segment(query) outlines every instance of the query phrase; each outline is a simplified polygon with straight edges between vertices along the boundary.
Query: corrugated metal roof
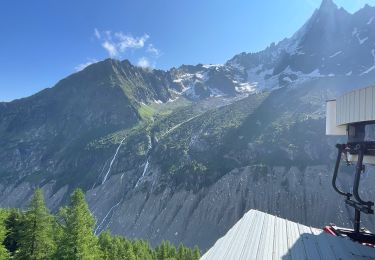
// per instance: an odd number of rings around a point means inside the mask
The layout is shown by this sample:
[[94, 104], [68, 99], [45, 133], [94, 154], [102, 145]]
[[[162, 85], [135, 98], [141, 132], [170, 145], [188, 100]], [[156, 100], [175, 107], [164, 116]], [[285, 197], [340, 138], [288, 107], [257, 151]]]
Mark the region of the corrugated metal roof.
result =
[[375, 259], [375, 249], [355, 243], [346, 238], [341, 237], [337, 237], [324, 233], [319, 229], [309, 227], [255, 210], [250, 210], [228, 231], [226, 235], [219, 239], [212, 248], [207, 251], [200, 260], [243, 260], [260, 259], [258, 260], [275, 259], [292, 260], [311, 259], [315, 260], [322, 259], [340, 259], [344, 260], [361, 259]]
[[375, 120], [375, 104], [374, 100], [375, 96], [375, 86], [365, 87], [367, 88], [356, 89], [339, 97], [336, 102], [337, 109], [336, 120], [337, 125], [342, 125], [351, 123], [367, 121], [371, 121]]

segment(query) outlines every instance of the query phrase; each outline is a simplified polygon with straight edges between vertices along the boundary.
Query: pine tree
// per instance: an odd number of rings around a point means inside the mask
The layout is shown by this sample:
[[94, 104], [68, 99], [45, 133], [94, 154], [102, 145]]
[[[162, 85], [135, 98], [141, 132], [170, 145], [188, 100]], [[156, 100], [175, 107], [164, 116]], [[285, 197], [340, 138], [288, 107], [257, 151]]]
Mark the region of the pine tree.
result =
[[58, 243], [59, 250], [56, 258], [63, 259], [76, 260], [97, 259], [101, 259], [101, 252], [98, 243], [98, 238], [95, 236], [93, 231], [95, 223], [94, 217], [92, 215], [85, 200], [84, 193], [79, 188], [72, 194], [69, 206], [61, 209], [60, 214], [64, 231], [62, 238]]
[[36, 189], [33, 197], [30, 203], [28, 211], [25, 214], [25, 221], [23, 222], [22, 229], [20, 232], [20, 237], [18, 243], [19, 247], [16, 256], [17, 259], [30, 259], [34, 260], [45, 259], [50, 259], [55, 252], [56, 246], [53, 237], [53, 228], [52, 230], [53, 217], [49, 213], [45, 205], [42, 190], [40, 189]]
[[36, 190], [33, 198], [30, 204], [28, 211], [22, 212], [19, 210], [0, 210], [0, 260], [7, 259], [47, 259], [94, 260], [98, 259], [109, 260], [115, 260], [119, 259], [130, 260], [198, 260], [200, 257], [200, 251], [196, 246], [193, 250], [182, 245], [177, 248], [168, 241], [164, 241], [153, 250], [147, 241], [141, 240], [131, 240], [121, 236], [111, 236], [109, 231], [103, 232], [98, 238], [94, 235], [93, 230], [95, 223], [92, 215], [85, 200], [82, 190], [77, 190], [72, 194], [70, 204], [66, 207], [61, 209], [57, 221], [50, 215], [45, 207], [41, 190]]
[[132, 242], [134, 252], [137, 258], [138, 259], [147, 260], [151, 260], [153, 259], [152, 250], [148, 242], [144, 240], [136, 240]]
[[195, 245], [193, 252], [193, 260], [199, 260], [201, 256], [201, 254], [199, 248], [196, 246]]
[[155, 249], [157, 255], [157, 259], [160, 260], [172, 259], [176, 259], [177, 253], [176, 248], [168, 241], [162, 241], [162, 243], [158, 246]]
[[23, 226], [24, 226], [25, 217], [23, 213], [20, 210], [16, 209], [10, 209], [8, 215], [5, 220], [5, 227], [7, 231], [6, 235], [5, 240], [3, 243], [8, 251], [9, 251], [12, 256], [19, 248], [18, 242], [20, 238], [20, 234]]
[[137, 260], [137, 258], [135, 254], [132, 246], [130, 245], [126, 250], [126, 254], [124, 259], [129, 260]]
[[187, 248], [185, 247], [181, 244], [180, 244], [177, 251], [177, 259], [180, 260], [186, 260]]
[[6, 259], [9, 257], [9, 253], [4, 244], [3, 244], [6, 237], [7, 231], [5, 224], [5, 220], [7, 216], [7, 212], [4, 210], [0, 209], [0, 259]]
[[99, 236], [99, 244], [103, 254], [102, 255], [103, 260], [106, 260], [113, 259], [113, 256], [116, 252], [117, 251], [115, 247], [117, 245], [113, 243], [113, 241], [111, 235], [109, 231], [104, 231], [106, 232], [102, 232]]

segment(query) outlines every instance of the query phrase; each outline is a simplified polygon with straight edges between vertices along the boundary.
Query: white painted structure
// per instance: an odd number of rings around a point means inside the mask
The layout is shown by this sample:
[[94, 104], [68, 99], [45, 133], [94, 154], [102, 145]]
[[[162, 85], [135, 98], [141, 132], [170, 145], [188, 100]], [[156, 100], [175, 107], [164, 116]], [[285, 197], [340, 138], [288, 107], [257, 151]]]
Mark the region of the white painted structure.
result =
[[345, 94], [334, 100], [327, 101], [326, 116], [326, 135], [346, 135], [346, 127], [348, 124], [372, 121], [375, 121], [375, 86], [365, 87], [367, 88], [356, 89]]
[[[349, 125], [361, 123], [368, 124], [375, 124], [375, 86], [365, 87], [367, 88], [356, 89], [345, 94], [334, 100], [327, 101], [326, 106], [326, 135], [347, 135], [347, 129]], [[371, 156], [365, 155], [363, 163], [375, 165], [375, 156]], [[358, 156], [356, 155], [348, 154], [348, 160], [354, 162], [358, 160]]]
[[375, 120], [375, 86], [371, 86], [366, 88], [356, 89], [341, 96], [337, 99], [336, 104], [337, 110], [336, 125], [345, 125], [351, 123], [363, 122], [367, 121], [371, 121]]
[[340, 126], [337, 125], [337, 119], [336, 121], [337, 115], [336, 100], [331, 100], [326, 102], [326, 134], [329, 135], [346, 135], [346, 125]]
[[310, 260], [329, 259], [356, 260], [375, 259], [375, 249], [353, 242], [346, 238], [329, 235], [318, 229], [309, 227], [255, 210], [250, 210], [221, 238], [202, 256], [201, 260], [249, 260], [253, 259], [264, 260], [272, 259], [293, 260], [301, 260], [306, 259]]

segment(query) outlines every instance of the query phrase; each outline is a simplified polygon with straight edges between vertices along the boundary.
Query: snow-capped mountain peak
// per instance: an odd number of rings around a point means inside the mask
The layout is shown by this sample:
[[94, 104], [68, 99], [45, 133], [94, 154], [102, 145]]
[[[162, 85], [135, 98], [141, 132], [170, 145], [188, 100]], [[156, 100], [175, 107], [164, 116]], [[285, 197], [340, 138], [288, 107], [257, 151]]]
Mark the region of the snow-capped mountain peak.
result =
[[331, 0], [324, 0], [319, 9], [315, 10], [310, 19], [291, 37], [271, 45], [263, 51], [256, 53], [242, 53], [233, 57], [226, 65], [235, 68], [240, 68], [247, 72], [244, 81], [257, 82], [257, 89], [264, 89], [275, 88], [300, 83], [318, 77], [347, 76], [359, 76], [368, 71], [373, 72], [374, 62], [372, 52], [375, 48], [375, 27], [370, 25], [375, 22], [375, 8], [367, 5], [356, 13], [350, 14], [344, 9], [339, 7]]

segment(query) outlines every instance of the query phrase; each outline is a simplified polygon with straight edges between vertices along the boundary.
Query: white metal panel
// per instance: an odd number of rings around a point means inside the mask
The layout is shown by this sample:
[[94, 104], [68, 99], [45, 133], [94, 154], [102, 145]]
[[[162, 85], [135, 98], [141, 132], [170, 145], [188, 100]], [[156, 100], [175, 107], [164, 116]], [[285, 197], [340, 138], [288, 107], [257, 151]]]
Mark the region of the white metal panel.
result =
[[373, 97], [373, 88], [366, 88], [365, 90], [366, 92], [365, 101], [365, 120], [368, 121], [372, 120], [373, 116], [372, 110], [372, 106], [373, 102], [372, 103]]
[[[343, 100], [340, 99], [336, 100], [336, 110], [342, 111], [341, 110], [342, 104], [341, 106], [342, 101]], [[339, 113], [337, 114], [336, 112], [336, 125], [339, 125], [339, 122], [341, 122], [341, 113]]]
[[260, 241], [262, 229], [263, 229], [263, 225], [264, 219], [266, 214], [258, 212], [261, 214], [257, 214], [257, 221], [255, 222], [255, 226], [246, 242], [246, 247], [244, 247], [240, 258], [238, 259], [248, 259], [246, 260], [256, 259], [256, 257]]
[[274, 246], [274, 251], [273, 258], [271, 259], [275, 260], [282, 259], [288, 260], [292, 259], [290, 257], [289, 250], [285, 235], [286, 233], [286, 220], [279, 218], [276, 217], [274, 222], [275, 224], [275, 235], [273, 244]]
[[361, 89], [359, 90], [360, 96], [360, 121], [365, 121], [365, 117], [366, 111], [365, 112], [366, 104], [366, 94], [365, 96], [366, 92], [365, 89]]
[[355, 106], [355, 92], [351, 92], [349, 95], [349, 121], [355, 120], [355, 109], [352, 108]]
[[[203, 255], [201, 259], [218, 259], [218, 260], [226, 258], [224, 258], [234, 238], [235, 239], [236, 238], [236, 234], [240, 228], [242, 223], [243, 218], [241, 218], [226, 234], [226, 235], [219, 239], [211, 249], [207, 251], [207, 253]], [[251, 215], [256, 213], [253, 211], [250, 211], [244, 215]]]
[[354, 109], [355, 113], [355, 118], [353, 118], [353, 121], [359, 121], [360, 115], [360, 101], [361, 103], [359, 91], [354, 91], [354, 93], [356, 97], [354, 105], [349, 109]]
[[325, 233], [318, 229], [311, 228], [264, 213], [252, 210], [247, 213], [227, 232], [227, 234], [218, 240], [213, 247], [204, 254], [201, 259], [208, 260], [238, 260], [259, 259], [266, 260], [270, 259], [275, 260], [280, 259], [284, 260], [307, 259], [315, 260], [316, 259], [356, 259], [360, 260], [369, 259], [375, 259], [375, 249], [370, 248], [351, 241], [345, 238], [332, 236]]
[[349, 121], [350, 121], [349, 119], [349, 115], [351, 110], [353, 106], [353, 104], [351, 104], [350, 100], [349, 96], [350, 98], [349, 94], [346, 98], [346, 120]]
[[326, 135], [346, 135], [346, 126], [337, 126], [336, 119], [337, 115], [336, 117], [337, 104], [336, 100], [326, 101]]
[[251, 212], [254, 214], [245, 214], [245, 215], [241, 220], [239, 228], [235, 238], [232, 240], [233, 244], [227, 251], [227, 252], [224, 259], [240, 259], [241, 257], [241, 253], [245, 247], [246, 240], [251, 237], [251, 234], [255, 227], [258, 223], [257, 222], [259, 213], [257, 212]]
[[342, 125], [350, 123], [367, 121], [371, 121], [375, 120], [375, 86], [365, 88], [361, 89], [357, 89], [343, 95], [337, 98], [337, 114], [336, 119], [337, 125]]
[[350, 109], [351, 111], [353, 105], [350, 103], [350, 99], [348, 94], [345, 99], [345, 120], [348, 121], [349, 121], [349, 117]]
[[274, 238], [275, 234], [274, 235], [275, 227], [275, 216], [270, 215], [266, 215], [263, 223], [263, 227], [260, 241], [259, 245], [256, 259], [262, 260], [263, 259], [272, 259], [273, 253], [274, 247], [273, 249], [274, 243], [270, 243], [269, 241], [274, 241]]

